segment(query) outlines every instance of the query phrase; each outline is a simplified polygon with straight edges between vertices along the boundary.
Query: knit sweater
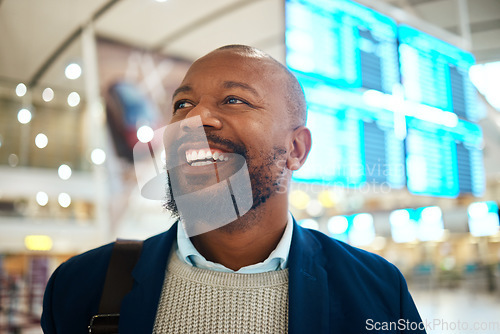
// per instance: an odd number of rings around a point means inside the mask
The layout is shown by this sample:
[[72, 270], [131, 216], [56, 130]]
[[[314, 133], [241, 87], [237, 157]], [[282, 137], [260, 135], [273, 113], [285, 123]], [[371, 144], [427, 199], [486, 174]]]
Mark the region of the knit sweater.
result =
[[154, 334], [173, 333], [274, 333], [286, 333], [288, 329], [288, 269], [255, 274], [244, 274], [220, 272], [193, 267], [181, 261], [173, 251], [168, 264], [161, 296], [157, 311], [154, 329]]

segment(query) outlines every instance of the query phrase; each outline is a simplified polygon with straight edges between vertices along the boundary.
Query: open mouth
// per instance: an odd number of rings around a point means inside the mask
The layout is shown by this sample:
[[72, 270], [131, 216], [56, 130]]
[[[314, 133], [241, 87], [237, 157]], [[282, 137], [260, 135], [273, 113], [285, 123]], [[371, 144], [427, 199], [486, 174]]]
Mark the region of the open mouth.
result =
[[206, 148], [208, 149], [189, 149], [185, 152], [187, 163], [191, 166], [195, 167], [204, 166], [216, 163], [224, 162], [229, 160], [229, 156], [226, 152], [216, 149]]

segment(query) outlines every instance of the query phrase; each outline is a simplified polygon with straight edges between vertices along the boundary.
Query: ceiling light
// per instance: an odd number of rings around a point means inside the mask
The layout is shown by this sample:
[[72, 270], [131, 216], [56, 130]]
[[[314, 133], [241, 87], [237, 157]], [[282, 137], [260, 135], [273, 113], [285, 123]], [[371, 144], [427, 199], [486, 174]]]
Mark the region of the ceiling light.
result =
[[41, 149], [46, 147], [48, 143], [48, 139], [46, 135], [42, 133], [39, 133], [35, 138], [35, 144], [37, 147]]
[[50, 88], [45, 88], [42, 94], [42, 97], [45, 102], [49, 102], [53, 100], [54, 96], [54, 91]]
[[26, 124], [30, 122], [32, 117], [32, 116], [31, 112], [27, 109], [23, 108], [24, 109], [19, 110], [17, 117], [18, 117], [18, 121], [22, 124]]
[[20, 97], [24, 96], [26, 94], [27, 90], [26, 84], [20, 83], [16, 86], [16, 95]]
[[69, 194], [65, 193], [60, 193], [58, 197], [58, 202], [61, 207], [66, 208], [71, 204], [71, 198]]
[[66, 164], [62, 164], [58, 169], [58, 173], [59, 177], [63, 180], [67, 180], [71, 177], [72, 173], [72, 172], [71, 168], [67, 165]]
[[99, 165], [103, 164], [105, 162], [106, 158], [106, 154], [102, 149], [96, 148], [91, 153], [91, 159], [94, 164]]
[[45, 206], [48, 202], [48, 197], [47, 193], [41, 191], [36, 194], [36, 199], [37, 203], [41, 206]]
[[74, 63], [70, 63], [65, 69], [65, 76], [69, 79], [74, 80], [80, 77], [82, 73], [82, 69], [81, 68], [78, 64]]
[[67, 102], [69, 106], [73, 107], [77, 106], [80, 102], [80, 97], [78, 93], [76, 92], [72, 92], [68, 95]]

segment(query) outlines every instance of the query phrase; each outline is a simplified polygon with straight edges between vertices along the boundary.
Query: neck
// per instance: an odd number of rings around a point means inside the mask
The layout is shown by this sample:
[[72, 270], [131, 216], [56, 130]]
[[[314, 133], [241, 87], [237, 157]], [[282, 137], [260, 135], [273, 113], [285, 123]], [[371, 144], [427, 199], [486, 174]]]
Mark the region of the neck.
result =
[[278, 198], [271, 198], [267, 201], [230, 224], [221, 228], [202, 234], [192, 237], [191, 240], [196, 249], [208, 260], [213, 262], [222, 264], [226, 267], [236, 271], [243, 267], [264, 261], [276, 247], [280, 241], [286, 227], [288, 217], [287, 208], [287, 202], [283, 200], [280, 196], [274, 196]]

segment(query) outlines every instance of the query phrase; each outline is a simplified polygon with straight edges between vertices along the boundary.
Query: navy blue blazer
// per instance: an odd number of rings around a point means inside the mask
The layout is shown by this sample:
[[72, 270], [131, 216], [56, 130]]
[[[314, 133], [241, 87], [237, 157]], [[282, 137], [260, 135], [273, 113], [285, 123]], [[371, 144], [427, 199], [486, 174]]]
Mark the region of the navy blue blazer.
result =
[[[295, 221], [288, 264], [289, 270], [289, 333], [325, 333], [352, 334], [371, 333], [425, 333], [425, 330], [411, 330], [422, 326], [420, 317], [407, 288], [404, 278], [396, 267], [378, 256], [330, 238], [322, 233], [300, 227]], [[43, 303], [42, 326], [44, 333], [88, 333], [87, 327], [92, 316], [96, 315], [112, 247], [111, 243], [72, 258], [63, 264], [54, 272], [47, 285]], [[158, 304], [164, 279], [167, 260], [176, 236], [177, 224], [167, 231], [144, 241], [141, 257], [133, 271], [134, 285], [121, 304], [120, 334], [152, 333]]]

